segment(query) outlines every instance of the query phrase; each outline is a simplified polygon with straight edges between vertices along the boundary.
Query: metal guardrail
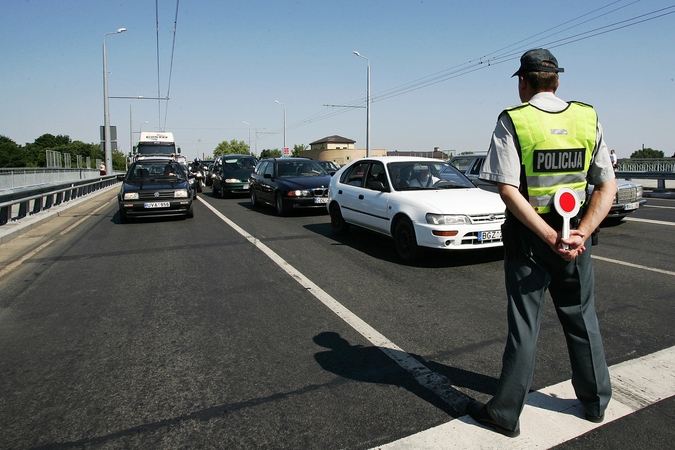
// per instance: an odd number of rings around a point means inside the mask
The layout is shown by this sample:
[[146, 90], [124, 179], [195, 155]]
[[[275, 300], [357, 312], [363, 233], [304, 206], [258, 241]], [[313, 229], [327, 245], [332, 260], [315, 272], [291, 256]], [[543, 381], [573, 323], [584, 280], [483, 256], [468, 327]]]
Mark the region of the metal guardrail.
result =
[[628, 180], [642, 179], [657, 180], [657, 184], [656, 191], [666, 191], [666, 180], [675, 180], [675, 172], [647, 171], [627, 171], [623, 170], [621, 171], [616, 171], [615, 174], [616, 178]]
[[16, 221], [28, 216], [91, 193], [119, 182], [117, 175], [101, 176], [95, 180], [85, 180], [61, 183], [52, 183], [44, 185], [10, 190], [0, 194], [0, 225], [4, 225], [10, 221]]
[[100, 178], [99, 169], [77, 168], [0, 168], [0, 194], [9, 189], [17, 189], [32, 186], [39, 186], [50, 183], [55, 183], [72, 182], [80, 180], [94, 180]]
[[646, 173], [654, 172], [671, 173], [675, 172], [675, 158], [635, 158], [633, 159], [620, 159], [617, 164], [618, 171], [637, 172], [648, 172]]

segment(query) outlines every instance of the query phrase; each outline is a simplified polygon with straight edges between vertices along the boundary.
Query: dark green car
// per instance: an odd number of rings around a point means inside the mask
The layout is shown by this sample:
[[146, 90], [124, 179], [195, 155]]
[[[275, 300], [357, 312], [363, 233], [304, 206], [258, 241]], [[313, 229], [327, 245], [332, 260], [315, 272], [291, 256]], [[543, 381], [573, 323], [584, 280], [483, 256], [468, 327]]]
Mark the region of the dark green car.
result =
[[214, 196], [227, 197], [236, 194], [249, 194], [249, 177], [258, 162], [256, 158], [250, 155], [238, 154], [232, 155], [221, 155], [215, 161], [211, 176], [212, 188]]

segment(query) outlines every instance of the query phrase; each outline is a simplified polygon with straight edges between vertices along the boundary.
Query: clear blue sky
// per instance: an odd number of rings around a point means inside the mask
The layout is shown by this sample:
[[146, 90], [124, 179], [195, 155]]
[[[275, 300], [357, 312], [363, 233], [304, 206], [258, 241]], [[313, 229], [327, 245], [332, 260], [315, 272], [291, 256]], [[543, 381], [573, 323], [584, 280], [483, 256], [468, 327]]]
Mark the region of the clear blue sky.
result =
[[[110, 99], [111, 123], [117, 126], [120, 150], [129, 151], [131, 120], [136, 142], [139, 129], [172, 131], [188, 158], [208, 154], [223, 140], [249, 140], [249, 123], [253, 150], [260, 150], [283, 147], [283, 108], [275, 99], [286, 105], [287, 145], [304, 144], [335, 134], [355, 140], [357, 148], [366, 148], [366, 108], [328, 108], [324, 104], [365, 106], [367, 61], [352, 54], [356, 50], [371, 60], [371, 135], [372, 149], [485, 151], [499, 111], [519, 102], [514, 77], [520, 55], [529, 48], [548, 46], [565, 69], [557, 95], [567, 100], [579, 100], [596, 106], [609, 146], [624, 158], [643, 146], [663, 150], [668, 157], [675, 153], [675, 13], [562, 46], [563, 39], [605, 27], [661, 9], [673, 13], [674, 1], [485, 1], [409, 0], [185, 1], [179, 2], [172, 72], [170, 68], [177, 1], [159, 0], [159, 90], [155, 0], [3, 0], [0, 12], [0, 133], [23, 145], [45, 133], [69, 135], [73, 140], [99, 143], [99, 126], [103, 124], [103, 35], [124, 26], [128, 32], [106, 36], [110, 96], [170, 96], [170, 101]], [[418, 84], [436, 74], [442, 78], [427, 87]], [[402, 95], [393, 90], [409, 83], [414, 89]]]

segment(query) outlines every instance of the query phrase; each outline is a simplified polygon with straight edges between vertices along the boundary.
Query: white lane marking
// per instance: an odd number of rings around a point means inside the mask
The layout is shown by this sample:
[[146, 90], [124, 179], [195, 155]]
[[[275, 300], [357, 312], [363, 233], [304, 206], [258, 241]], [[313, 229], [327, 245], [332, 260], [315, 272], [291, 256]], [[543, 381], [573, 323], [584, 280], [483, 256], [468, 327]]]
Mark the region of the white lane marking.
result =
[[653, 208], [668, 209], [675, 209], [675, 206], [668, 206], [654, 205], [646, 204], [641, 207]]
[[468, 415], [463, 417], [379, 447], [384, 450], [465, 449], [520, 449], [551, 448], [603, 425], [633, 413], [645, 407], [675, 395], [675, 346], [643, 357], [609, 367], [614, 396], [607, 407], [604, 423], [594, 424], [583, 419], [584, 412], [574, 393], [570, 380], [529, 394], [521, 419], [521, 435], [517, 438], [508, 438], [478, 425]]
[[109, 202], [103, 204], [94, 210], [87, 214], [76, 222], [62, 231], [61, 230], [60, 235], [64, 235], [66, 234], [83, 222], [100, 211], [102, 209], [107, 206], [108, 206], [108, 203], [113, 203], [111, 202], [116, 201], [116, 198], [112, 198]]
[[[521, 436], [513, 440], [478, 425], [468, 415], [377, 448], [386, 449], [497, 449], [549, 448], [577, 437], [604, 424], [621, 418], [655, 402], [675, 395], [675, 347], [648, 356], [609, 367], [613, 388], [613, 398], [605, 413], [605, 421], [600, 425], [583, 420], [583, 409], [575, 396], [570, 380], [530, 394], [521, 417]], [[201, 201], [216, 215], [264, 253], [320, 301], [372, 343], [383, 351], [402, 367], [413, 375], [421, 385], [427, 387], [458, 410], [465, 407], [466, 398], [454, 394], [455, 390], [447, 379], [431, 371], [343, 306], [299, 272], [268, 247], [223, 215], [207, 202]]]
[[457, 411], [464, 411], [469, 398], [455, 389], [447, 378], [432, 371], [422, 364], [360, 318], [338, 302], [259, 240], [247, 232], [221, 213], [208, 203], [197, 198], [217, 216], [270, 258], [274, 262], [334, 313], [375, 346], [382, 351], [416, 379], [418, 383], [433, 392]]
[[655, 220], [637, 218], [627, 217], [626, 217], [622, 220], [629, 221], [647, 223], [654, 224], [670, 226], [675, 226], [675, 222], [671, 222]]
[[[52, 243], [55, 240], [51, 240], [44, 243], [18, 260], [8, 265], [1, 270], [0, 271], [0, 278], [13, 270], [21, 264], [28, 259], [32, 257]], [[108, 205], [111, 202], [116, 199], [114, 197], [112, 200], [103, 204], [91, 212], [86, 214], [86, 215], [70, 226], [59, 233], [62, 236], [66, 234], [74, 228], [89, 218]]]
[[603, 257], [595, 255], [590, 256], [594, 259], [626, 266], [640, 269], [669, 275], [675, 275], [675, 272], [646, 266], [640, 265], [618, 260]]
[[0, 278], [13, 270], [25, 261], [32, 257], [52, 243], [55, 240], [51, 240], [44, 243], [18, 260], [4, 267], [0, 272]]

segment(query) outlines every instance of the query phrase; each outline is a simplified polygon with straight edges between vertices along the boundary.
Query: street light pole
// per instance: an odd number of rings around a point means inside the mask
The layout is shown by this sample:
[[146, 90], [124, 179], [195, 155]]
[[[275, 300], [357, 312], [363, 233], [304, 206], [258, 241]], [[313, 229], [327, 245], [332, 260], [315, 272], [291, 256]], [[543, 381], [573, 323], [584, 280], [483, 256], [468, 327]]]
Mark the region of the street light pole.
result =
[[248, 125], [248, 139], [249, 153], [251, 153], [251, 127], [249, 123], [245, 121], [242, 122], [247, 125]]
[[285, 153], [283, 153], [285, 151], [286, 147], [286, 111], [285, 104], [280, 102], [276, 99], [275, 102], [283, 106], [284, 112], [284, 120], [283, 125], [284, 123], [283, 141], [282, 157], [285, 157]]
[[104, 148], [106, 172], [108, 174], [112, 174], [112, 159], [111, 138], [109, 118], [109, 106], [108, 87], [107, 66], [106, 43], [106, 36], [112, 34], [118, 34], [127, 31], [126, 28], [119, 28], [117, 31], [105, 33], [103, 37], [103, 65], [104, 99]]
[[367, 63], [367, 103], [366, 107], [367, 111], [366, 142], [366, 157], [370, 157], [371, 155], [370, 127], [370, 106], [371, 102], [370, 93], [370, 63], [368, 58], [362, 55], [357, 51], [352, 52], [357, 56], [366, 59]]

